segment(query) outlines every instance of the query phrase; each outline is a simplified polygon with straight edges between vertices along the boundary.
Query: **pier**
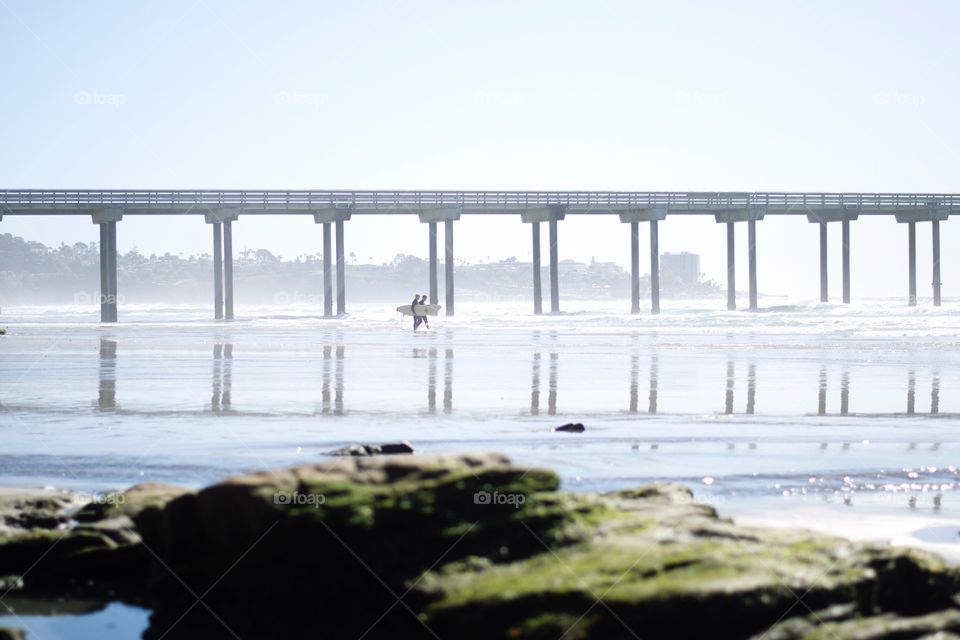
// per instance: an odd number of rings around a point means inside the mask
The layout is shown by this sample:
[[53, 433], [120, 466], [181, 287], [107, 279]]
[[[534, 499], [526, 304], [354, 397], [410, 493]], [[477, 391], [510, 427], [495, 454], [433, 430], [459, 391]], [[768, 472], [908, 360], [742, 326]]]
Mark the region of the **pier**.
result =
[[659, 260], [660, 223], [668, 229], [670, 216], [710, 215], [725, 228], [727, 255], [727, 309], [737, 309], [735, 224], [748, 224], [748, 310], [757, 310], [757, 223], [781, 216], [805, 216], [810, 223], [819, 225], [820, 301], [829, 302], [827, 245], [829, 227], [839, 222], [842, 229], [842, 301], [851, 301], [850, 276], [851, 224], [863, 216], [887, 216], [908, 228], [907, 303], [917, 305], [916, 258], [916, 224], [931, 223], [933, 243], [933, 305], [941, 305], [939, 224], [960, 208], [960, 194], [719, 192], [495, 191], [341, 191], [319, 190], [288, 191], [102, 190], [1, 190], [0, 195], [0, 222], [6, 216], [89, 216], [100, 232], [100, 298], [102, 322], [118, 322], [117, 248], [118, 223], [128, 216], [195, 215], [213, 228], [213, 318], [234, 319], [233, 228], [245, 216], [311, 215], [322, 228], [324, 316], [346, 315], [345, 230], [353, 215], [414, 215], [427, 227], [430, 303], [438, 304], [438, 223], [443, 224], [446, 315], [455, 314], [454, 226], [465, 215], [509, 215], [531, 226], [533, 266], [532, 298], [534, 314], [543, 313], [541, 273], [541, 222], [548, 226], [550, 312], [560, 313], [559, 247], [561, 222], [569, 215], [616, 216], [627, 226], [631, 253], [631, 312], [640, 313], [640, 225], [649, 225], [650, 289], [649, 311], [660, 313]]

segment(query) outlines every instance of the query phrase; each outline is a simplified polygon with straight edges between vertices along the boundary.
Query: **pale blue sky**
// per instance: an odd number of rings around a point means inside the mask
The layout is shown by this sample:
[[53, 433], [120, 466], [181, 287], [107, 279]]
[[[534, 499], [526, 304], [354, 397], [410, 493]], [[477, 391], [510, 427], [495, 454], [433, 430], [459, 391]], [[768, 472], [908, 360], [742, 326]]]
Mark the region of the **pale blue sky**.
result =
[[[338, 2], [175, 0], [154, 3], [0, 0], [0, 186], [69, 188], [434, 188], [501, 189], [960, 191], [957, 124], [960, 5], [949, 1], [875, 2]], [[760, 290], [817, 296], [817, 229], [799, 220], [762, 221], [759, 230]], [[906, 293], [906, 230], [887, 220], [854, 224], [854, 295]], [[347, 248], [361, 259], [388, 260], [396, 253], [426, 253], [426, 231], [411, 218], [365, 218], [348, 224]], [[145, 252], [209, 252], [209, 230], [197, 220], [127, 218], [119, 227], [120, 250], [136, 245]], [[529, 230], [515, 219], [467, 219], [457, 225], [457, 256], [471, 260], [529, 256]], [[309, 219], [266, 220], [248, 217], [236, 224], [236, 248], [266, 248], [286, 256], [320, 250], [320, 234]], [[572, 218], [560, 225], [560, 257], [628, 261], [628, 234], [615, 222]], [[707, 218], [668, 221], [660, 227], [663, 251], [700, 251], [707, 274], [720, 279], [723, 272], [724, 230]], [[0, 230], [52, 243], [96, 240], [96, 228], [86, 220], [6, 218]], [[943, 225], [945, 295], [960, 295], [960, 229]], [[929, 295], [929, 228], [920, 226], [920, 294]], [[839, 228], [831, 228], [832, 290], [839, 291]]]

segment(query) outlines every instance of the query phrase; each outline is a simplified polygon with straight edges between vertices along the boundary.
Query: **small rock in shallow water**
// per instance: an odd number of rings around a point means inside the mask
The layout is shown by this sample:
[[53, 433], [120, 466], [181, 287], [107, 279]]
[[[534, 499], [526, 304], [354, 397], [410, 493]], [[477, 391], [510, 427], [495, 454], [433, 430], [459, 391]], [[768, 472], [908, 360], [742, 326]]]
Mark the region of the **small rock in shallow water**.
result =
[[557, 427], [553, 430], [556, 432], [560, 432], [581, 433], [585, 431], [585, 426], [581, 423], [568, 423]]
[[402, 441], [397, 443], [373, 444], [355, 444], [328, 452], [327, 455], [338, 456], [355, 456], [360, 457], [381, 455], [414, 454], [414, 448], [412, 444], [407, 441]]

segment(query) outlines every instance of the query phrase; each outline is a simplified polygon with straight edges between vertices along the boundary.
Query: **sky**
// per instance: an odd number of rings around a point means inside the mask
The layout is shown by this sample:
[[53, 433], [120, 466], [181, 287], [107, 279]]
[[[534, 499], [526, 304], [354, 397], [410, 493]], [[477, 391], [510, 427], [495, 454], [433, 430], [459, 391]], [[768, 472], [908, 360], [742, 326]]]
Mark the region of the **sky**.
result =
[[[356, 2], [224, 0], [113, 1], [0, 0], [0, 188], [404, 189], [959, 192], [957, 106], [960, 4], [949, 1], [626, 1]], [[818, 229], [801, 218], [775, 218], [758, 224], [759, 288], [766, 293], [818, 296]], [[853, 296], [907, 295], [907, 229], [889, 219], [860, 220], [852, 225]], [[346, 225], [346, 247], [362, 262], [387, 262], [399, 253], [427, 255], [427, 230], [412, 217], [358, 217]], [[118, 249], [148, 253], [210, 253], [210, 232], [200, 219], [126, 217], [118, 229]], [[465, 218], [456, 224], [456, 258], [470, 261], [530, 257], [530, 230], [514, 217]], [[266, 220], [249, 215], [235, 225], [235, 248], [265, 248], [284, 257], [321, 252], [321, 233], [308, 216]], [[559, 225], [559, 257], [629, 263], [629, 232], [614, 219], [569, 217]], [[725, 230], [709, 217], [671, 218], [660, 225], [661, 251], [697, 251], [707, 276], [722, 282], [725, 272]], [[97, 229], [88, 219], [4, 217], [0, 231], [51, 244], [97, 241]], [[960, 294], [960, 228], [942, 224], [944, 295]], [[918, 228], [920, 296], [930, 296], [930, 228]], [[840, 292], [840, 228], [830, 226], [831, 290]], [[746, 275], [746, 228], [738, 224], [738, 271]]]

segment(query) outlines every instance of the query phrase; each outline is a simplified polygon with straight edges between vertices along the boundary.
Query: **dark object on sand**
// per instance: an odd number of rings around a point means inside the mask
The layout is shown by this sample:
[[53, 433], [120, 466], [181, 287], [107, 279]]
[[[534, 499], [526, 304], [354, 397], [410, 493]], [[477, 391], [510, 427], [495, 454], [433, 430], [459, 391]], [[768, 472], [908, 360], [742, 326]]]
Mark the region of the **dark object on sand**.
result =
[[581, 433], [585, 431], [585, 426], [581, 423], [570, 423], [557, 427], [553, 430], [556, 432], [560, 432]]
[[407, 441], [402, 441], [396, 443], [374, 444], [355, 444], [328, 452], [327, 455], [338, 456], [357, 456], [361, 457], [381, 455], [414, 454], [414, 448], [412, 444]]
[[[6, 335], [7, 330], [4, 328], [0, 328], [0, 335]], [[2, 637], [1, 635], [0, 637]]]

